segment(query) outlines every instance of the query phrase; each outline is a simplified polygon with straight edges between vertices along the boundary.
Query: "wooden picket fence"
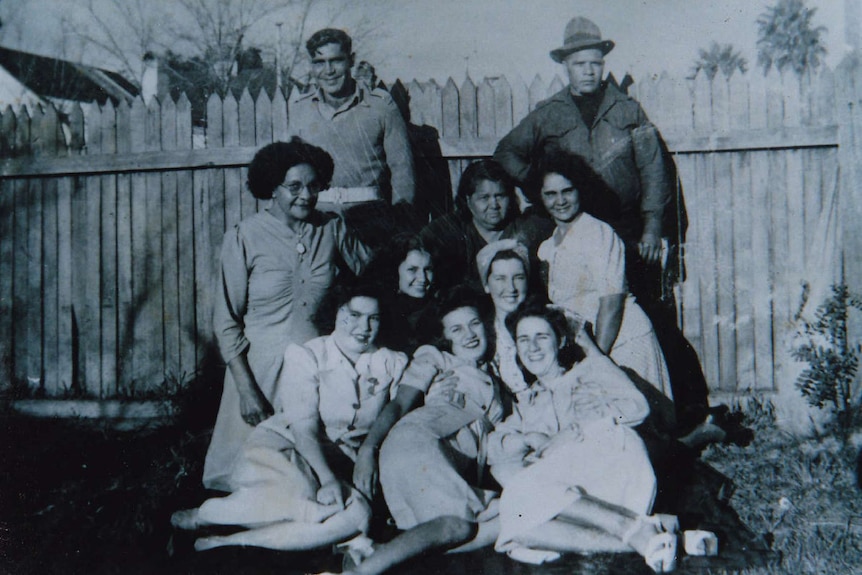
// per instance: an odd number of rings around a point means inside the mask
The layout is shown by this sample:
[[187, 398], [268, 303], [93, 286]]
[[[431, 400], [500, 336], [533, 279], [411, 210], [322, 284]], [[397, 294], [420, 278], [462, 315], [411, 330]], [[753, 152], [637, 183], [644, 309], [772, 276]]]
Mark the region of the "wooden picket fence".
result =
[[[223, 232], [264, 206], [243, 190], [245, 167], [259, 146], [288, 137], [290, 96], [247, 93], [209, 98], [203, 147], [194, 146], [189, 100], [77, 107], [60, 119], [55, 110], [3, 110], [0, 120], [0, 391], [15, 386], [41, 387], [49, 397], [83, 393], [99, 397], [156, 395], [181, 384], [212, 358], [211, 308], [213, 291], [218, 289], [217, 260]], [[741, 76], [679, 80], [664, 75], [639, 81], [629, 89], [661, 131], [675, 159], [690, 223], [685, 244], [686, 279], [678, 293], [683, 331], [699, 353], [711, 388], [724, 391], [770, 390], [791, 382], [780, 381], [800, 283], [820, 256], [806, 249], [826, 232], [850, 255], [862, 247], [862, 237], [851, 223], [860, 221], [855, 175], [862, 176], [862, 150], [856, 85], [862, 87], [859, 63], [851, 57], [835, 73], [825, 70], [814, 78]], [[435, 133], [450, 175], [451, 192], [468, 162], [491, 154], [497, 141], [538, 102], [564, 86], [558, 77], [548, 84], [538, 77], [528, 85], [498, 77], [475, 82], [397, 82], [392, 94], [409, 98], [411, 123]], [[817, 224], [837, 196], [845, 226], [838, 229]], [[845, 258], [842, 267], [848, 283], [858, 285], [862, 272], [851, 258]]]

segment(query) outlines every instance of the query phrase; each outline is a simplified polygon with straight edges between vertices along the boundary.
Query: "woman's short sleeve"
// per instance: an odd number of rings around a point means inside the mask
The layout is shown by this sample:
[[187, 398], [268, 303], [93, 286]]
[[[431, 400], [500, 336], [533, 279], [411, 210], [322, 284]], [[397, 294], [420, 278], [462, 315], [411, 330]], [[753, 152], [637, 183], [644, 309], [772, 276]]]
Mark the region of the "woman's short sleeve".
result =
[[286, 418], [290, 424], [309, 419], [319, 419], [319, 367], [313, 353], [302, 345], [290, 344], [285, 351], [284, 360], [284, 365], [278, 385], [273, 407], [277, 411], [283, 410]]
[[596, 279], [602, 286], [601, 295], [610, 295], [627, 293], [628, 289], [625, 274], [625, 247], [623, 241], [611, 228], [605, 224], [602, 230], [602, 238], [601, 245], [603, 249], [596, 252], [597, 264], [604, 267], [603, 273], [597, 275]]
[[412, 358], [405, 371], [400, 384], [409, 386], [419, 390], [423, 393], [427, 392], [434, 378], [439, 372], [443, 370], [445, 360], [441, 352], [436, 348], [428, 344], [417, 349]]

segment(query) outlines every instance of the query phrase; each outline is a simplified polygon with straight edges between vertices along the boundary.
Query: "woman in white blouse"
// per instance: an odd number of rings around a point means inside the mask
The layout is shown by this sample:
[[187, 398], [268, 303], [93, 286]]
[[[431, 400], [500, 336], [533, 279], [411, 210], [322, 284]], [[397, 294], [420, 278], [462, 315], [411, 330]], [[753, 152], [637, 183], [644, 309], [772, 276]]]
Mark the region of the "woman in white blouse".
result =
[[210, 525], [239, 525], [247, 529], [231, 535], [198, 538], [194, 548], [202, 550], [225, 545], [247, 545], [282, 550], [301, 550], [325, 547], [349, 539], [365, 531], [371, 513], [369, 505], [377, 486], [377, 452], [387, 432], [404, 411], [415, 405], [422, 392], [398, 385], [408, 360], [404, 354], [375, 346], [381, 313], [379, 289], [365, 285], [339, 286], [330, 295], [331, 305], [322, 307], [320, 317], [328, 310], [336, 310], [331, 334], [314, 339], [302, 345], [290, 344], [284, 355], [284, 367], [273, 403], [277, 413], [257, 426], [245, 444], [229, 479], [237, 487], [229, 496], [209, 499], [200, 508], [175, 512], [171, 522], [178, 528], [195, 529]]

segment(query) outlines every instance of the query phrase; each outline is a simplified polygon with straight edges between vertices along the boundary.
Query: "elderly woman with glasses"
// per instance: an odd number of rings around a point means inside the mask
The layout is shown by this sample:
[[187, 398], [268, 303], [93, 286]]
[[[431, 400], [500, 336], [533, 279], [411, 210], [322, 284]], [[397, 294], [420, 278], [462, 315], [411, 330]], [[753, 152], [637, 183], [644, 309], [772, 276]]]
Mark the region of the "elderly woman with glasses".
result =
[[228, 366], [219, 411], [205, 463], [203, 482], [206, 488], [233, 491], [229, 476], [234, 462], [251, 429], [273, 413], [271, 404], [282, 369], [284, 350], [291, 343], [302, 344], [319, 335], [311, 320], [341, 265], [357, 274], [363, 271], [371, 256], [370, 250], [351, 234], [339, 217], [315, 210], [318, 192], [329, 184], [334, 169], [333, 160], [327, 152], [294, 137], [291, 141], [268, 144], [256, 153], [248, 169], [247, 188], [257, 200], [270, 200], [267, 208], [245, 219], [225, 234], [221, 255], [221, 276], [215, 292], [213, 326], [221, 354]]

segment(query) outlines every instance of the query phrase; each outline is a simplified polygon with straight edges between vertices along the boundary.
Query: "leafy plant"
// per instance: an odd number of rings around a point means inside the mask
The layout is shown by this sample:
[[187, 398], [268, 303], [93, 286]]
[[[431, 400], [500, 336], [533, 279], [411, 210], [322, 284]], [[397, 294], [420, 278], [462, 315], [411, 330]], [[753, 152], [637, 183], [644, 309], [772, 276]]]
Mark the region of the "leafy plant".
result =
[[[835, 408], [836, 421], [843, 440], [847, 440], [856, 423], [856, 412], [859, 405], [859, 398], [854, 396], [854, 382], [859, 363], [857, 347], [848, 341], [847, 326], [848, 315], [851, 309], [862, 310], [862, 299], [857, 295], [851, 293], [846, 285], [832, 285], [832, 295], [818, 307], [813, 320], [807, 320], [797, 313], [804, 339], [792, 352], [793, 358], [807, 363], [808, 367], [797, 378], [796, 385], [811, 405], [821, 408], [831, 405]], [[806, 303], [808, 295], [807, 289], [803, 296], [802, 306]]]
[[697, 72], [704, 71], [709, 79], [713, 79], [720, 70], [726, 77], [730, 77], [733, 73], [737, 71], [744, 74], [747, 70], [748, 66], [748, 62], [739, 51], [734, 48], [732, 44], [720, 44], [713, 41], [708, 49], [699, 49], [698, 53], [698, 57], [694, 64], [692, 71], [692, 76], [696, 76]]
[[757, 18], [758, 34], [757, 46], [758, 50], [758, 62], [766, 75], [773, 66], [780, 71], [789, 68], [799, 74], [816, 69], [827, 52], [822, 37], [826, 30], [825, 26], [813, 26], [813, 19], [817, 9], [807, 7], [804, 0], [778, 0], [775, 5], [769, 7]]

